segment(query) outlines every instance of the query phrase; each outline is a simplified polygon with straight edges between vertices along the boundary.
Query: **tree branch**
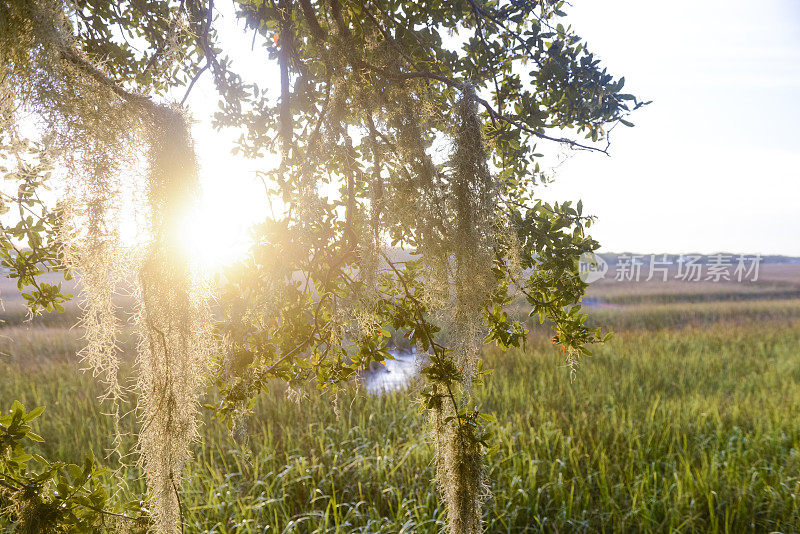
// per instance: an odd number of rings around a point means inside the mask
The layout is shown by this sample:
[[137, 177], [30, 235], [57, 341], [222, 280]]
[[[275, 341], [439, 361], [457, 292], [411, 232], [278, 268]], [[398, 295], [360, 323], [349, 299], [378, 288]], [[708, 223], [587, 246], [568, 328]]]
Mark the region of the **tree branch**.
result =
[[331, 14], [337, 26], [339, 33], [343, 36], [349, 39], [350, 35], [350, 31], [345, 22], [342, 16], [341, 11], [341, 6], [338, 0], [330, 0], [331, 10]]
[[156, 107], [149, 97], [132, 93], [126, 90], [84, 58], [75, 50], [66, 46], [62, 46], [60, 51], [62, 59], [76, 67], [85, 74], [109, 89], [115, 94], [127, 102], [146, 107]]
[[[607, 146], [605, 149], [583, 144], [568, 138], [559, 138], [548, 135], [530, 127], [519, 120], [509, 117], [496, 110], [488, 101], [476, 96], [476, 101], [485, 108], [490, 117], [507, 123], [535, 137], [567, 145], [576, 149], [598, 152], [608, 155]], [[380, 73], [388, 77], [404, 80], [417, 79], [428, 79], [438, 81], [459, 90], [465, 90], [465, 84], [450, 77], [428, 71], [417, 71], [413, 72], [391, 71], [362, 62], [363, 67]]]
[[299, 0], [299, 2], [303, 16], [309, 26], [312, 36], [317, 39], [323, 41], [327, 40], [327, 32], [321, 27], [317, 18], [310, 0]]
[[[211, 65], [212, 61], [217, 62], [208, 41], [208, 35], [210, 31], [213, 15], [213, 0], [209, 0], [208, 10], [207, 12], [205, 24], [201, 36], [201, 43], [206, 59], [206, 63], [193, 77], [181, 101], [181, 106], [183, 106], [190, 94], [195, 84], [199, 78]], [[215, 77], [217, 76], [215, 66]]]
[[279, 0], [278, 12], [279, 20], [279, 52], [278, 56], [279, 62], [281, 91], [279, 121], [279, 133], [281, 138], [284, 155], [288, 153], [291, 147], [293, 130], [292, 123], [290, 95], [289, 63], [292, 53], [292, 0]]

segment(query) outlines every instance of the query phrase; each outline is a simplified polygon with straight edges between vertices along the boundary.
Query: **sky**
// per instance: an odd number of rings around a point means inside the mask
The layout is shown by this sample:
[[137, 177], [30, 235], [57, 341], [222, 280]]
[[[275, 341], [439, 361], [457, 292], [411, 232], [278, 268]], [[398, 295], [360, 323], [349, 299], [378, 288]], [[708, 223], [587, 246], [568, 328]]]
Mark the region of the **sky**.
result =
[[575, 0], [567, 18], [612, 72], [626, 77], [626, 90], [654, 103], [633, 115], [634, 128], [617, 127], [612, 134], [611, 157], [585, 153], [572, 156], [556, 170], [556, 182], [542, 195], [550, 200], [582, 198], [586, 211], [599, 217], [593, 233], [603, 250], [619, 252], [729, 252], [800, 255], [800, 24], [800, 4], [797, 0], [644, 2], [631, 0]]
[[[654, 102], [631, 117], [634, 128], [619, 126], [612, 133], [611, 155], [566, 151], [555, 145], [540, 145], [538, 151], [548, 153], [556, 182], [538, 191], [544, 200], [583, 200], [584, 210], [598, 218], [591, 234], [601, 243], [601, 251], [652, 253], [709, 253], [718, 252], [800, 255], [800, 11], [798, 0], [641, 2], [634, 0], [574, 0], [565, 18], [615, 76], [626, 76], [626, 91]], [[205, 210], [221, 214], [224, 224], [207, 217], [207, 233], [223, 233], [230, 247], [246, 248], [246, 227], [265, 213], [266, 199], [262, 183], [253, 177], [254, 169], [271, 167], [277, 161], [249, 162], [229, 155], [234, 135], [212, 131], [208, 117], [217, 106], [208, 75], [195, 89], [187, 103], [198, 121], [194, 129], [205, 193]], [[247, 54], [253, 37], [238, 27], [225, 11], [220, 26], [224, 44]], [[248, 69], [264, 69], [264, 63], [252, 64], [240, 60], [236, 63]]]

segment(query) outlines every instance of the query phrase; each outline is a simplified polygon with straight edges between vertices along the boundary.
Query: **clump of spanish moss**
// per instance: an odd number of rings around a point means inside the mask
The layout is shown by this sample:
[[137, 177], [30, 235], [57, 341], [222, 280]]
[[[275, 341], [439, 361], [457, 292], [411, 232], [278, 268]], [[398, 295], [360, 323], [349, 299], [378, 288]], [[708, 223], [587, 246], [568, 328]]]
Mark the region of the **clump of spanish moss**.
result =
[[0, 490], [0, 504], [4, 500], [8, 499], [8, 504], [0, 509], [0, 515], [15, 518], [13, 533], [22, 534], [55, 534], [62, 531], [59, 527], [59, 520], [63, 512], [56, 503], [48, 502], [42, 499], [40, 494], [31, 489], [25, 489], [13, 492], [4, 489]]
[[142, 417], [142, 428], [139, 441], [142, 463], [148, 477], [148, 490], [152, 498], [154, 518], [158, 532], [173, 532], [178, 530], [182, 517], [179, 489], [190, 456], [189, 445], [197, 436], [196, 412], [201, 387], [210, 369], [209, 314], [201, 295], [193, 295], [191, 267], [187, 258], [180, 254], [179, 222], [190, 206], [197, 184], [195, 156], [189, 141], [188, 127], [182, 115], [168, 108], [161, 108], [155, 117], [151, 143], [148, 197], [151, 238], [145, 249], [138, 276], [140, 307], [137, 321], [141, 332], [137, 361]]
[[477, 534], [482, 532], [482, 506], [489, 493], [483, 465], [483, 454], [482, 446], [476, 438], [470, 425], [460, 423], [446, 396], [442, 394], [430, 411], [431, 431], [434, 441], [436, 456], [436, 477], [440, 493], [446, 505], [447, 522], [450, 534]]
[[475, 371], [483, 336], [480, 330], [481, 326], [482, 310], [486, 305], [495, 286], [492, 270], [492, 265], [495, 241], [494, 233], [496, 210], [494, 181], [487, 164], [488, 155], [484, 142], [481, 122], [478, 116], [475, 88], [468, 84], [456, 108], [457, 123], [453, 136], [454, 150], [451, 160], [452, 173], [451, 182], [454, 203], [455, 227], [451, 235], [454, 267], [452, 299], [453, 306], [452, 321], [454, 332], [454, 350], [464, 377], [464, 385], [469, 391], [471, 379]]
[[495, 184], [487, 163], [488, 158], [477, 108], [477, 98], [473, 87], [467, 84], [456, 107], [455, 125], [452, 136], [453, 147], [447, 180], [438, 184], [448, 212], [444, 232], [430, 236], [428, 266], [434, 283], [447, 288], [439, 306], [443, 322], [449, 325], [452, 354], [441, 352], [433, 361], [433, 365], [443, 367], [438, 374], [440, 382], [435, 384], [431, 412], [432, 431], [436, 452], [436, 478], [442, 496], [446, 504], [449, 530], [453, 534], [474, 534], [482, 531], [482, 504], [489, 492], [482, 466], [483, 456], [482, 445], [476, 435], [474, 423], [458, 413], [465, 413], [472, 396], [472, 383], [484, 334], [481, 325], [483, 310], [489, 303], [496, 284], [492, 274], [492, 264], [496, 248], [495, 221]]
[[118, 379], [120, 355], [117, 339], [119, 327], [118, 307], [114, 301], [115, 292], [126, 272], [125, 255], [121, 253], [119, 230], [116, 223], [122, 216], [113, 177], [120, 167], [110, 153], [108, 143], [96, 142], [91, 144], [80, 162], [73, 161], [71, 166], [82, 179], [67, 185], [65, 193], [70, 199], [65, 204], [66, 224], [62, 225], [60, 238], [66, 266], [71, 270], [80, 273], [81, 301], [82, 316], [80, 325], [84, 328], [85, 345], [79, 352], [82, 362], [104, 385], [105, 391], [101, 399], [110, 403], [108, 411], [114, 415], [114, 445], [117, 456], [121, 459], [125, 453], [119, 449], [122, 441], [120, 428], [121, 402], [124, 392]]

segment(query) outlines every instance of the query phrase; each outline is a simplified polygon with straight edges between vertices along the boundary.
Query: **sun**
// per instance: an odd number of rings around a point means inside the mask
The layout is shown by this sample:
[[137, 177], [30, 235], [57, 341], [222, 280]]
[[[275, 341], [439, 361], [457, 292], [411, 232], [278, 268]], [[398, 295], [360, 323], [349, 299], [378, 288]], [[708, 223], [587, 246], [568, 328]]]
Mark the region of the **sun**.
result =
[[246, 237], [246, 229], [230, 219], [236, 212], [226, 206], [216, 206], [213, 211], [199, 208], [191, 211], [181, 222], [178, 233], [181, 238], [182, 251], [189, 259], [191, 263], [204, 271], [215, 272], [245, 257], [249, 248], [249, 243]]
[[246, 180], [228, 177], [224, 180], [214, 179], [201, 180], [201, 194], [198, 202], [181, 220], [177, 231], [185, 253], [194, 267], [208, 273], [212, 274], [246, 257], [252, 245], [251, 228], [266, 217], [265, 194], [254, 188], [254, 184]]

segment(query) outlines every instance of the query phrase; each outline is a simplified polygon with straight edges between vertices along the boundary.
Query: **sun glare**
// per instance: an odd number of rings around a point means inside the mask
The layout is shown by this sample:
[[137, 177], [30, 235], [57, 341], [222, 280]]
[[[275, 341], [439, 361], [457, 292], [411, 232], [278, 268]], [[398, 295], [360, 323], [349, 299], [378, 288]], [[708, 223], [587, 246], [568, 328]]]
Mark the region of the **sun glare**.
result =
[[244, 257], [249, 247], [249, 243], [243, 238], [247, 234], [241, 229], [237, 228], [231, 233], [231, 227], [236, 225], [229, 220], [231, 213], [226, 207], [219, 207], [211, 214], [204, 210], [196, 210], [188, 215], [184, 220], [179, 231], [184, 248], [184, 253], [190, 258], [192, 263], [204, 270], [211, 271], [216, 271]]
[[253, 225], [263, 219], [265, 215], [264, 195], [255, 189], [255, 184], [242, 180], [227, 179], [223, 180], [203, 179], [201, 198], [196, 208], [185, 217], [179, 230], [186, 253], [196, 267], [209, 273], [214, 273], [242, 259], [247, 255], [252, 243], [250, 230]]

